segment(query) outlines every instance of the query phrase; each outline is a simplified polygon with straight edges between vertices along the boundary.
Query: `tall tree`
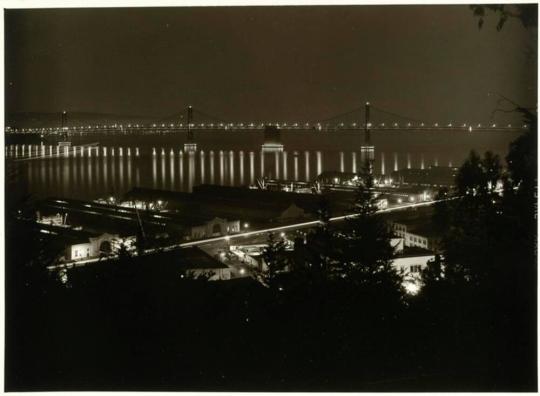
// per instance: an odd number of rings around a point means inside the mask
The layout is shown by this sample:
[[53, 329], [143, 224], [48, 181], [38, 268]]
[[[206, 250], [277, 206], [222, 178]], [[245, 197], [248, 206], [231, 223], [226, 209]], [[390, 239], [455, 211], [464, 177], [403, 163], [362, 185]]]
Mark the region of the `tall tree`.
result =
[[279, 274], [283, 272], [286, 269], [287, 263], [285, 252], [286, 245], [284, 239], [279, 237], [277, 239], [274, 233], [270, 233], [268, 236], [267, 244], [262, 253], [262, 257], [267, 268], [263, 275], [264, 279], [269, 286], [273, 286]]
[[394, 256], [394, 250], [390, 243], [392, 235], [390, 228], [384, 219], [376, 214], [377, 210], [377, 201], [374, 191], [374, 180], [369, 163], [366, 163], [360, 174], [360, 178], [351, 209], [351, 214], [347, 221], [346, 230], [340, 239], [340, 245], [342, 256], [340, 267], [341, 275], [350, 278], [356, 283], [368, 285], [385, 285], [392, 289], [399, 289], [401, 280], [391, 264]]
[[436, 206], [434, 220], [439, 229], [444, 229], [443, 247], [448, 265], [448, 270], [457, 276], [479, 283], [493, 267], [490, 258], [494, 253], [493, 244], [498, 237], [497, 231], [501, 220], [501, 196], [500, 183], [502, 179], [502, 168], [498, 156], [487, 151], [482, 159], [476, 152], [472, 151], [460, 169], [456, 178], [456, 187], [457, 199], [449, 202], [442, 203]]
[[501, 181], [502, 172], [502, 168], [499, 157], [488, 151], [482, 159], [474, 150], [470, 152], [469, 156], [459, 170], [456, 180], [457, 190], [460, 195], [477, 194], [481, 196], [490, 195], [496, 191], [497, 183]]
[[[508, 383], [523, 385], [536, 376], [536, 361], [531, 350], [536, 350], [536, 255], [535, 246], [536, 236], [533, 194], [535, 182], [536, 146], [523, 144], [533, 136], [528, 131], [512, 144], [509, 156], [515, 164], [509, 162], [507, 175], [503, 173], [499, 158], [487, 152], [483, 158], [473, 152], [462, 166], [456, 179], [458, 198], [444, 204], [445, 213], [441, 213], [433, 219], [442, 222], [446, 230], [442, 245], [443, 255], [429, 265], [423, 276], [425, 285], [419, 298], [422, 317], [437, 324], [439, 331], [446, 334], [440, 337], [452, 348], [448, 350], [449, 356], [459, 356], [473, 349], [478, 352], [471, 354], [470, 366], [481, 367], [494, 378], [504, 375]], [[499, 180], [505, 180], [503, 189], [499, 188]]]
[[336, 258], [335, 232], [330, 223], [331, 213], [330, 204], [328, 200], [325, 196], [321, 196], [317, 209], [317, 217], [320, 223], [316, 229], [307, 235], [305, 248], [306, 256], [306, 268], [310, 270], [310, 274], [325, 280], [329, 276]]

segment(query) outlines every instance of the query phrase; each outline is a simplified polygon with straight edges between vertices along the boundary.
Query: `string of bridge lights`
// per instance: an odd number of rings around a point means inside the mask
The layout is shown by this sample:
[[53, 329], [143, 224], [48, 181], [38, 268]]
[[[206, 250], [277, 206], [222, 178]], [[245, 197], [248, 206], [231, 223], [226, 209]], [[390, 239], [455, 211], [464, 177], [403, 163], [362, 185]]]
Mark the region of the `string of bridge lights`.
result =
[[[116, 124], [84, 125], [65, 127], [31, 128], [13, 128], [8, 125], [5, 129], [6, 133], [50, 133], [102, 131], [128, 132], [131, 130], [183, 130], [188, 128], [199, 129], [218, 129], [231, 130], [261, 129], [269, 125], [278, 127], [284, 129], [313, 129], [321, 131], [344, 129], [362, 129], [366, 127], [365, 123], [339, 123], [335, 124], [323, 123], [307, 123], [268, 122], [252, 123], [198, 123], [186, 124], [180, 123], [176, 124], [172, 123], [168, 124]], [[386, 123], [368, 123], [367, 127], [375, 130], [381, 129], [465, 129], [471, 131], [475, 129], [528, 129], [528, 124], [517, 125], [509, 124], [500, 125], [495, 123], [491, 124], [471, 124], [465, 123], [461, 124], [449, 123]]]

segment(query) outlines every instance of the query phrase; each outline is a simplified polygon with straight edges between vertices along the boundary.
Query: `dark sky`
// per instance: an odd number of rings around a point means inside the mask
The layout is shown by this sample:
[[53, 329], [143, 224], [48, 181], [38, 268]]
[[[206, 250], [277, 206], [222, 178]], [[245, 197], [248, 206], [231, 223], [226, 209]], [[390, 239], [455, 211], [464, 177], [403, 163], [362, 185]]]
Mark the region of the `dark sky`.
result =
[[[179, 112], [187, 103], [227, 120], [308, 121], [323, 119], [354, 108], [369, 100], [379, 107], [417, 119], [463, 122], [486, 121], [496, 104], [496, 98], [487, 96], [489, 91], [497, 91], [525, 106], [535, 106], [536, 100], [536, 46], [532, 38], [537, 32], [527, 32], [518, 21], [510, 21], [500, 33], [495, 30], [496, 19], [488, 20], [481, 31], [467, 5], [449, 6], [259, 7], [15, 10], [6, 11], [6, 100], [8, 112], [55, 112], [61, 110], [164, 116]], [[533, 55], [527, 55], [527, 47], [535, 48]]]

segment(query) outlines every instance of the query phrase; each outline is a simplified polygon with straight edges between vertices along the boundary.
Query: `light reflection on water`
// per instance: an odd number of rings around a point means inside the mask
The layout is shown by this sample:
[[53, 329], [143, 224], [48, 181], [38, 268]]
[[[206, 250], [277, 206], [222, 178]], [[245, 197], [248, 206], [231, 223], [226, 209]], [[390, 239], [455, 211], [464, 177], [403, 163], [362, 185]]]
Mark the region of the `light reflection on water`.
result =
[[[158, 149], [155, 156], [150, 151], [137, 157], [128, 154], [132, 149], [104, 147], [100, 150], [90, 149], [79, 152], [64, 153], [57, 157], [34, 159], [16, 162], [16, 166], [26, 168], [26, 178], [31, 191], [38, 195], [44, 195], [60, 191], [64, 196], [96, 197], [111, 193], [122, 193], [135, 186], [183, 191], [191, 191], [193, 186], [207, 182], [215, 183], [215, 167], [219, 173], [218, 185], [235, 185], [254, 184], [259, 176], [275, 177], [300, 181], [309, 181], [317, 175], [325, 171], [357, 172], [362, 166], [357, 162], [360, 157], [356, 151], [350, 152], [342, 151], [338, 152], [304, 151], [302, 156], [298, 151], [264, 153], [260, 151], [218, 151], [219, 160], [216, 164], [214, 151], [182, 152], [175, 153], [174, 148]], [[391, 170], [401, 169], [404, 165], [408, 168], [439, 164], [439, 155], [434, 155], [426, 162], [424, 153], [415, 157], [412, 153], [405, 153], [406, 164], [400, 163], [399, 152], [391, 152]], [[385, 174], [388, 168], [387, 153], [381, 152], [375, 157], [381, 174]], [[8, 155], [20, 160], [19, 149], [8, 150]], [[39, 153], [50, 153], [55, 151], [52, 147], [42, 148]], [[312, 172], [311, 160], [314, 153], [316, 172]], [[447, 158], [445, 162], [450, 166], [456, 163], [455, 159]], [[36, 153], [36, 147], [28, 148], [24, 151]], [[292, 166], [292, 175], [289, 175], [288, 168]], [[246, 153], [249, 163], [246, 168]], [[187, 174], [183, 171], [187, 166]]]
[[[205, 154], [203, 150], [201, 150], [200, 153], [200, 176], [201, 184], [204, 184], [205, 182]], [[174, 175], [171, 177], [174, 178]]]
[[288, 180], [288, 173], [287, 158], [288, 156], [286, 151], [284, 152], [283, 153], [283, 179]]
[[[306, 149], [296, 146], [282, 152], [262, 152], [260, 146], [255, 145], [234, 149], [209, 146], [196, 152], [185, 152], [176, 145], [131, 147], [127, 145], [107, 146], [90, 146], [75, 150], [55, 145], [7, 145], [5, 153], [12, 166], [19, 168], [18, 181], [27, 185], [28, 191], [38, 197], [61, 195], [69, 197], [93, 199], [111, 194], [120, 195], [135, 186], [183, 191], [190, 191], [198, 184], [207, 183], [225, 185], [236, 185], [255, 184], [257, 179], [262, 176], [299, 181], [310, 181], [324, 171], [358, 172], [361, 168], [359, 150], [343, 149], [347, 146], [346, 141], [342, 148], [330, 150]], [[417, 144], [411, 149], [397, 145], [376, 148], [374, 169], [379, 173], [388, 175], [392, 171], [404, 168], [425, 168], [432, 165], [459, 166], [471, 148], [464, 143], [458, 149], [439, 146], [432, 150], [428, 144]], [[478, 151], [493, 150], [504, 157], [508, 144], [515, 136], [509, 135], [491, 146], [489, 139]], [[30, 155], [44, 157], [28, 160], [22, 160]]]
[[228, 172], [230, 176], [230, 185], [233, 186], [235, 185], [235, 180], [234, 175], [235, 177], [234, 166], [234, 153], [231, 149], [231, 151], [229, 151], [229, 168]]
[[253, 151], [251, 151], [249, 152], [250, 162], [250, 184], [253, 184], [255, 179], [255, 156]]
[[305, 151], [305, 176], [304, 180], [310, 180], [310, 153], [307, 151]]
[[214, 175], [214, 151], [211, 150], [209, 159], [210, 161], [210, 183], [213, 184], [214, 184], [215, 180]]
[[[242, 186], [244, 183], [244, 152], [241, 150], [239, 153], [239, 164], [240, 178], [240, 182], [239, 182]], [[201, 165], [204, 166], [204, 164]]]
[[294, 181], [298, 181], [299, 180], [298, 169], [298, 152], [294, 151], [293, 155], [294, 161]]
[[[193, 152], [189, 152], [188, 155], [189, 155], [188, 172], [189, 172], [188, 183], [187, 191], [191, 192], [195, 181], [195, 168], [196, 164], [195, 159], [195, 153]], [[162, 175], [163, 178], [165, 178], [165, 175]]]
[[[103, 147], [69, 152], [61, 150], [60, 155], [47, 158], [36, 158], [29, 160], [16, 162], [15, 166], [26, 168], [26, 179], [33, 192], [38, 195], [58, 194], [59, 191], [63, 196], [86, 197], [96, 197], [111, 193], [120, 193], [128, 190], [134, 186], [190, 191], [195, 185], [207, 182], [215, 183], [215, 154], [212, 149], [207, 155], [203, 150], [196, 153], [179, 151], [177, 155], [173, 149], [158, 149], [155, 156], [150, 152], [135, 158], [128, 154], [131, 150], [120, 147]], [[294, 166], [294, 180], [311, 180], [310, 167], [311, 152], [305, 150], [303, 159], [295, 150], [291, 158], [287, 152], [264, 153], [259, 151], [248, 151], [249, 164], [246, 169], [246, 153], [242, 150], [236, 152], [232, 150], [227, 151], [219, 150], [219, 161], [217, 165], [219, 174], [218, 183], [222, 185], [244, 185], [247, 179], [251, 185], [262, 175], [272, 177], [289, 178], [288, 166]], [[318, 173], [323, 171], [323, 152], [317, 151], [316, 156]], [[54, 148], [50, 146], [40, 150], [41, 154], [54, 152]], [[299, 169], [303, 160], [305, 168], [305, 175], [299, 175]], [[26, 152], [36, 152], [36, 147], [27, 148]], [[15, 150], [8, 151], [8, 155], [15, 157]], [[344, 153], [340, 153], [343, 169], [344, 165]], [[356, 164], [352, 164], [351, 172], [356, 168]], [[184, 170], [187, 166], [187, 178]], [[351, 157], [356, 159], [356, 152]]]

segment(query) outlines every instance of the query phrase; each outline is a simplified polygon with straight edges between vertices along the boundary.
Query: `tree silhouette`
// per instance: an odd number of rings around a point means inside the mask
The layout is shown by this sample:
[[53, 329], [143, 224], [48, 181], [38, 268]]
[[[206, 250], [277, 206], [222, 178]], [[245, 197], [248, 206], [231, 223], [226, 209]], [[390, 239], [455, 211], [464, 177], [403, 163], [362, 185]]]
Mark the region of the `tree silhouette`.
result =
[[269, 286], [275, 286], [275, 282], [279, 274], [285, 270], [287, 263], [285, 255], [285, 249], [286, 245], [283, 238], [276, 238], [274, 233], [269, 233], [267, 241], [267, 246], [263, 249], [262, 256], [263, 260], [267, 267], [266, 271], [263, 274], [264, 279]]
[[384, 219], [376, 214], [377, 209], [374, 191], [374, 179], [370, 169], [370, 164], [366, 163], [360, 174], [360, 179], [351, 208], [351, 214], [347, 221], [346, 227], [339, 240], [342, 255], [339, 267], [342, 276], [348, 277], [356, 283], [370, 285], [375, 284], [379, 285], [385, 284], [389, 289], [400, 290], [401, 279], [394, 269], [392, 263], [394, 255], [394, 250], [390, 242], [392, 235], [390, 228]]
[[471, 5], [470, 7], [472, 10], [475, 17], [478, 18], [478, 27], [481, 29], [487, 16], [491, 13], [495, 15], [498, 19], [496, 27], [497, 31], [502, 30], [506, 22], [510, 19], [518, 19], [525, 28], [534, 28], [538, 26], [537, 13], [537, 5], [533, 4], [499, 4], [489, 5]]
[[490, 152], [486, 152], [484, 158], [481, 158], [474, 150], [470, 152], [469, 156], [460, 168], [456, 178], [457, 192], [461, 195], [474, 195], [478, 194], [481, 196], [490, 195], [496, 191], [498, 181], [501, 181], [502, 172], [502, 167], [498, 156]]
[[456, 190], [458, 199], [441, 203], [435, 207], [434, 221], [438, 229], [446, 231], [442, 242], [448, 269], [452, 273], [471, 281], [478, 282], [487, 276], [487, 272], [492, 266], [490, 260], [485, 258], [492, 257], [494, 250], [491, 245], [496, 239], [501, 216], [501, 196], [498, 187], [502, 178], [502, 168], [498, 157], [487, 151], [482, 159], [476, 152], [472, 151], [460, 169], [456, 177]]
[[332, 227], [329, 221], [331, 214], [329, 201], [325, 196], [321, 196], [317, 209], [317, 217], [320, 222], [316, 229], [310, 232], [306, 238], [306, 244], [303, 248], [304, 254], [304, 268], [309, 269], [310, 275], [321, 281], [328, 279], [331, 273], [336, 260], [338, 260], [336, 248], [336, 238], [335, 231]]
[[[442, 244], [442, 256], [435, 259], [422, 274], [424, 286], [417, 302], [417, 307], [428, 320], [436, 322], [440, 332], [445, 328], [452, 329], [445, 336], [453, 351], [447, 353], [456, 356], [472, 348], [479, 352], [475, 355], [476, 362], [467, 364], [481, 365], [494, 376], [505, 374], [508, 382], [528, 384], [534, 377], [532, 355], [522, 352], [527, 358], [519, 361], [510, 350], [524, 351], [528, 348], [536, 349], [536, 283], [536, 260], [535, 245], [536, 235], [532, 189], [525, 187], [535, 185], [535, 172], [531, 169], [534, 147], [526, 147], [520, 143], [529, 138], [523, 136], [511, 145], [509, 157], [520, 163], [515, 165], [509, 165], [508, 174], [503, 173], [499, 158], [488, 152], [483, 158], [472, 152], [461, 168], [456, 178], [457, 190], [457, 199], [443, 203], [436, 209], [434, 221], [439, 223], [439, 229], [445, 229]], [[471, 335], [472, 328], [479, 329], [479, 334]], [[504, 179], [504, 190], [496, 186]], [[517, 146], [522, 155], [516, 153]]]

